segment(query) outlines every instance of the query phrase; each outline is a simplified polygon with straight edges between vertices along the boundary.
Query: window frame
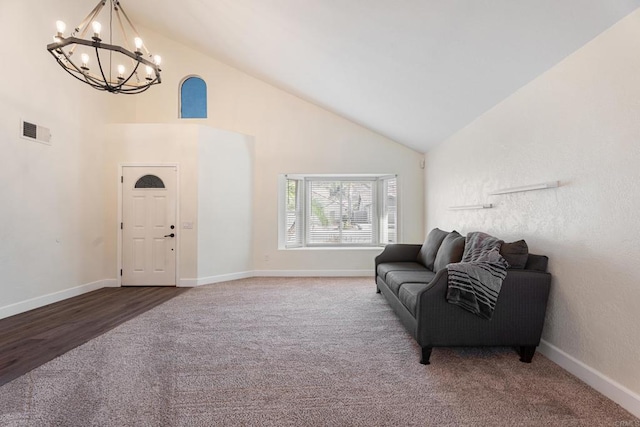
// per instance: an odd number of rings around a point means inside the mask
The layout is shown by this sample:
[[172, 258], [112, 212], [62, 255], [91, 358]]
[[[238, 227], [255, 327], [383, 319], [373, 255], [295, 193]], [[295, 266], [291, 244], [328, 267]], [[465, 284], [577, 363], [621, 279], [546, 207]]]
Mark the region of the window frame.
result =
[[[278, 212], [279, 219], [278, 232], [278, 247], [285, 250], [300, 249], [356, 249], [379, 248], [391, 243], [398, 243], [400, 239], [399, 202], [399, 179], [397, 174], [281, 174], [279, 178], [278, 187], [279, 191]], [[310, 185], [317, 181], [356, 182], [368, 181], [372, 183], [372, 206], [371, 213], [372, 239], [371, 243], [362, 244], [352, 243], [309, 243], [309, 236], [311, 197]], [[389, 233], [388, 222], [387, 227], [383, 227], [382, 221], [388, 221], [388, 201], [385, 197], [387, 187], [383, 185], [390, 180], [396, 180], [395, 227], [395, 242], [383, 242]], [[297, 235], [291, 243], [288, 238], [288, 224], [290, 196], [288, 185], [289, 181], [297, 182], [296, 190], [295, 221], [302, 220], [301, 229], [296, 230]]]
[[[199, 120], [208, 119], [208, 87], [207, 83], [204, 78], [198, 75], [186, 75], [181, 81], [179, 85], [178, 96], [178, 118], [182, 120]], [[204, 115], [195, 117], [196, 116], [184, 116], [183, 113], [184, 100], [183, 97], [184, 84], [188, 82], [191, 79], [196, 79], [202, 82], [204, 86], [203, 90], [204, 104]]]

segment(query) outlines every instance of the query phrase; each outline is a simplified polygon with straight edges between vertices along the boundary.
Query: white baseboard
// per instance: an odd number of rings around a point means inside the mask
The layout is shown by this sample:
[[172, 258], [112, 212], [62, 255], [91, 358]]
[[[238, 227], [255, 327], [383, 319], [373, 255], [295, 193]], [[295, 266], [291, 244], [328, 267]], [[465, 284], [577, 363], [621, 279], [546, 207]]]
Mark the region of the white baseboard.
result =
[[198, 283], [198, 279], [194, 278], [189, 278], [187, 279], [180, 279], [178, 284], [175, 286], [180, 287], [193, 287], [198, 286], [197, 283]]
[[585, 364], [577, 359], [542, 339], [537, 351], [545, 356], [602, 394], [618, 404], [635, 416], [640, 418], [640, 396], [607, 376]]
[[254, 277], [364, 277], [373, 276], [373, 271], [367, 270], [257, 270], [198, 278], [193, 278], [181, 279], [177, 287], [195, 287], [228, 281]]
[[194, 287], [223, 282], [247, 278], [254, 277], [253, 271], [246, 271], [248, 272], [243, 272], [226, 274], [213, 276], [204, 277], [195, 279], [181, 279], [178, 287]]
[[255, 277], [374, 277], [374, 274], [373, 270], [257, 270], [253, 272]]
[[105, 279], [71, 288], [23, 301], [5, 306], [0, 308], [0, 319], [8, 317], [50, 304], [106, 287], [118, 287], [117, 279]]

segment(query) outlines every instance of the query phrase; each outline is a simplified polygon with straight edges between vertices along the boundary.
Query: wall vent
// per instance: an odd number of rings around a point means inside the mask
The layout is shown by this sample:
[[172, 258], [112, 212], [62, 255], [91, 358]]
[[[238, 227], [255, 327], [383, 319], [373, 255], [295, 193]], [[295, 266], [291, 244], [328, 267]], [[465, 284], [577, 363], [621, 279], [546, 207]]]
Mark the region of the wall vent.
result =
[[46, 144], [51, 145], [51, 136], [50, 129], [42, 126], [37, 125], [33, 123], [22, 120], [21, 123], [21, 136], [22, 138]]

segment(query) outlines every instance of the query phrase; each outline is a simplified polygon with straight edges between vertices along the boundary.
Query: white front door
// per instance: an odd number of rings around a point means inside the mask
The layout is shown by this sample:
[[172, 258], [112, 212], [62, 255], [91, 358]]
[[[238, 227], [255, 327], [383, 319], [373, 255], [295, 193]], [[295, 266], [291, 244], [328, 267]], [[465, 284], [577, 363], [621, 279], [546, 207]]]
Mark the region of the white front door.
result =
[[173, 166], [144, 167], [140, 166], [124, 166], [122, 176], [122, 286], [176, 286], [176, 236], [177, 232], [176, 221], [176, 196], [177, 168]]

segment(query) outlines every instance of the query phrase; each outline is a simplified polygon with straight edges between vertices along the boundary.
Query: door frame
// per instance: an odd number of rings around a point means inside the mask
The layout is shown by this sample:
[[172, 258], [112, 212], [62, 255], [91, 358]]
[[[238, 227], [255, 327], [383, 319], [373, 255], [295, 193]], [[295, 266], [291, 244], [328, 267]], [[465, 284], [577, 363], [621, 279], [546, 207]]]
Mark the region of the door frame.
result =
[[175, 199], [176, 219], [176, 228], [177, 232], [175, 246], [175, 255], [176, 259], [175, 274], [175, 287], [181, 287], [179, 279], [180, 275], [180, 239], [181, 235], [179, 226], [180, 222], [180, 174], [179, 163], [142, 163], [136, 162], [134, 163], [119, 163], [117, 167], [117, 186], [118, 190], [117, 201], [117, 220], [116, 224], [117, 234], [117, 267], [116, 274], [118, 287], [122, 287], [122, 283], [123, 253], [122, 245], [123, 241], [123, 231], [120, 225], [123, 220], [123, 184], [122, 180], [124, 168], [129, 167], [171, 167], [176, 169], [176, 195]]

